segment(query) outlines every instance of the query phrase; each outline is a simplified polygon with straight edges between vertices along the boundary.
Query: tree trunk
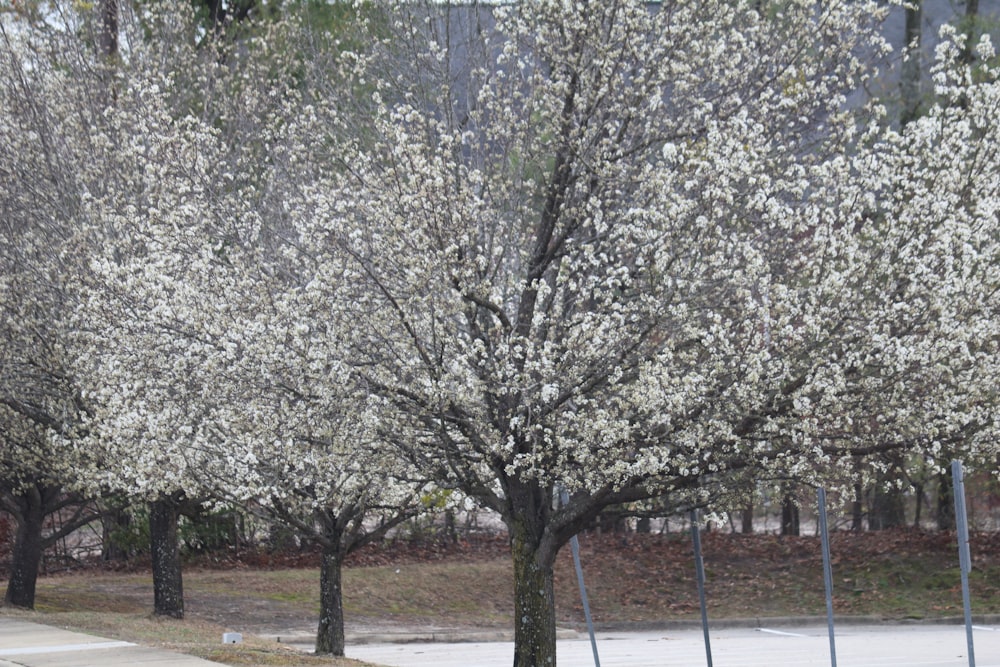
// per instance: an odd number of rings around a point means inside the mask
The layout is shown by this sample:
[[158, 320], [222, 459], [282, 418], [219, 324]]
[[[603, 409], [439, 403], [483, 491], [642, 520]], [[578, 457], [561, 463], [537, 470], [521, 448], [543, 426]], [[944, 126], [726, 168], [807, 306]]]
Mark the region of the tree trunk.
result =
[[891, 455], [888, 466], [884, 472], [878, 475], [873, 492], [872, 503], [869, 514], [869, 530], [884, 530], [906, 527], [905, 499], [902, 487], [904, 468], [901, 455], [896, 453]]
[[950, 469], [946, 468], [938, 474], [938, 486], [936, 514], [936, 521], [939, 530], [945, 531], [954, 529], [956, 525], [954, 502], [954, 489]]
[[37, 577], [43, 550], [42, 530], [45, 514], [44, 499], [38, 489], [33, 486], [13, 498], [18, 507], [17, 526], [11, 559], [10, 576], [4, 598], [5, 604], [29, 609], [34, 609]]
[[979, 0], [966, 0], [965, 15], [963, 19], [966, 39], [963, 51], [963, 61], [967, 64], [971, 64], [974, 59], [975, 48], [977, 40], [976, 35], [979, 10]]
[[855, 483], [854, 488], [854, 499], [852, 503], [852, 525], [851, 530], [854, 532], [862, 532], [864, 527], [863, 525], [864, 515], [864, 491], [861, 483]]
[[800, 512], [794, 497], [791, 493], [786, 493], [782, 502], [782, 512], [781, 535], [786, 536], [800, 536]]
[[455, 511], [451, 509], [446, 510], [444, 515], [445, 525], [445, 533], [448, 539], [453, 543], [458, 544], [459, 539], [456, 516]]
[[886, 530], [905, 526], [905, 503], [902, 491], [894, 486], [886, 487], [884, 482], [879, 482], [874, 489], [872, 507], [869, 516], [869, 529], [874, 530]]
[[320, 615], [315, 647], [315, 654], [325, 654], [342, 657], [345, 653], [345, 639], [342, 590], [342, 565], [344, 557], [339, 538], [324, 546], [322, 556], [320, 572]]
[[102, 533], [102, 552], [101, 557], [103, 561], [127, 561], [130, 555], [129, 550], [121, 544], [123, 537], [131, 526], [131, 515], [123, 507], [114, 506], [101, 513]]
[[119, 29], [118, 20], [118, 0], [102, 0], [101, 5], [101, 32], [100, 36], [101, 54], [110, 59], [117, 57], [119, 51], [118, 38]]
[[922, 72], [921, 63], [922, 13], [921, 0], [912, 1], [905, 11], [905, 18], [906, 43], [907, 47], [913, 47], [908, 59], [903, 63], [900, 83], [902, 107], [900, 117], [901, 124], [905, 125], [918, 117], [921, 101], [921, 80]]
[[602, 521], [602, 525], [607, 525], [608, 531], [612, 534], [623, 534], [628, 532], [628, 524], [626, 519], [622, 512], [620, 507], [615, 506], [606, 514], [601, 515]]
[[162, 498], [150, 503], [150, 532], [154, 593], [154, 614], [181, 619], [184, 615], [183, 590], [178, 531], [179, 508], [177, 502], [170, 498]]
[[510, 541], [514, 571], [515, 603], [515, 642], [514, 667], [556, 667], [556, 633], [554, 587], [554, 554], [546, 555], [540, 548], [538, 531], [531, 530], [525, 521], [517, 519], [510, 522]]
[[748, 504], [741, 512], [741, 532], [744, 534], [752, 534], [754, 531], [753, 523], [754, 515], [754, 509], [752, 504]]

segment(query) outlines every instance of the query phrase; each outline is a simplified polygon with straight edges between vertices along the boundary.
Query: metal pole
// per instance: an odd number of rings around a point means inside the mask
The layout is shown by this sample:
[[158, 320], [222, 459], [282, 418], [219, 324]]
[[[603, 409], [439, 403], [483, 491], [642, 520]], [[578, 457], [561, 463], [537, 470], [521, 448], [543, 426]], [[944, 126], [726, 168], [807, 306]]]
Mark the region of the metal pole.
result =
[[713, 667], [708, 622], [705, 588], [705, 576], [703, 563], [697, 510], [691, 510], [690, 515], [692, 535], [694, 547], [696, 574], [700, 602], [701, 616], [706, 653], [708, 667]]
[[824, 577], [829, 638], [831, 661], [831, 667], [837, 667], [834, 624], [833, 603], [833, 590], [832, 569], [830, 553], [829, 536], [826, 506], [826, 491], [821, 487], [818, 491], [818, 505], [819, 513], [818, 517], [820, 526], [824, 572]]
[[[587, 594], [585, 586], [580, 556], [579, 541], [575, 534], [570, 540], [572, 554], [580, 591], [582, 603], [591, 644], [595, 667], [600, 667], [600, 664], [594, 628]], [[560, 489], [560, 497], [561, 501], [564, 506], [568, 504], [569, 500], [568, 492], [564, 489]]]
[[962, 462], [953, 459], [952, 466], [953, 488], [957, 527], [964, 614], [966, 629], [969, 667], [975, 667], [975, 663], [970, 594], [968, 576], [971, 569], [971, 558], [969, 546], [969, 539]]

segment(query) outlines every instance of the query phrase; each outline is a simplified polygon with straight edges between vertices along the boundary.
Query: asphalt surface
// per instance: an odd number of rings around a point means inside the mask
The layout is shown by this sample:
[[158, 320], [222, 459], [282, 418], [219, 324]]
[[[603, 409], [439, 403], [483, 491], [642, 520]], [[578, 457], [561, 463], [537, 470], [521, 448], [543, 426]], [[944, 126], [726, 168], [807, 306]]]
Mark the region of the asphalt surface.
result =
[[[837, 667], [969, 667], [965, 627], [960, 625], [930, 625], [900, 626], [883, 625], [838, 627], [835, 640]], [[736, 628], [713, 630], [710, 634], [713, 667], [800, 667], [832, 665], [829, 637], [826, 626]], [[597, 633], [597, 648], [601, 667], [695, 667], [708, 664], [703, 634], [699, 629], [674, 631]], [[348, 647], [347, 656], [392, 667], [508, 667], [512, 664], [513, 644], [509, 642], [373, 644]], [[974, 635], [975, 667], [1000, 667], [1000, 626], [977, 626]], [[560, 640], [557, 649], [558, 664], [563, 667], [586, 667], [595, 663], [590, 642], [585, 633], [577, 638]]]
[[[110, 667], [144, 665], [159, 667], [209, 667], [220, 664], [171, 652], [0, 616], [0, 667]], [[837, 667], [969, 667], [965, 625], [840, 625], [835, 640]], [[513, 645], [506, 633], [469, 634], [438, 632], [381, 634], [349, 637], [347, 656], [391, 667], [509, 667], [512, 663]], [[801, 667], [833, 665], [826, 625], [797, 625], [791, 620], [784, 624], [764, 622], [761, 627], [731, 627], [711, 630], [712, 667]], [[601, 667], [696, 667], [708, 664], [703, 634], [699, 628], [634, 632], [598, 632], [597, 645]], [[587, 667], [595, 663], [588, 635], [561, 630], [558, 646], [558, 663], [564, 667]], [[975, 667], [1000, 667], [1000, 624], [975, 626], [974, 639]], [[309, 643], [292, 641], [290, 636], [281, 640], [309, 651]]]

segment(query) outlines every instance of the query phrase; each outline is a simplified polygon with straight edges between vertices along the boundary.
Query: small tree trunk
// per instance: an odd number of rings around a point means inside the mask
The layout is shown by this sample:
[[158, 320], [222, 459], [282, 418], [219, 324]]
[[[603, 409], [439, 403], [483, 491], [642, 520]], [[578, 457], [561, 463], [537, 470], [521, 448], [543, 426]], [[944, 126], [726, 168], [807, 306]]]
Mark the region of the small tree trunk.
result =
[[344, 557], [339, 538], [323, 546], [320, 574], [320, 615], [315, 647], [315, 654], [325, 654], [342, 657], [345, 653], [345, 639], [342, 590], [342, 565]]
[[902, 108], [900, 116], [901, 125], [906, 125], [918, 117], [921, 100], [920, 86], [922, 73], [921, 66], [922, 9], [922, 0], [912, 1], [905, 11], [906, 46], [915, 48], [908, 59], [903, 63], [901, 78], [901, 88]]
[[936, 521], [939, 530], [945, 531], [954, 529], [956, 525], [954, 502], [954, 489], [950, 470], [946, 468], [938, 474], [938, 484]]
[[585, 528], [587, 532], [599, 535], [608, 534], [620, 534], [628, 532], [628, 523], [626, 518], [623, 514], [620, 507], [616, 506], [612, 506], [606, 508], [597, 514], [592, 524]]
[[101, 46], [101, 54], [110, 59], [115, 58], [118, 54], [118, 34], [119, 30], [118, 21], [118, 0], [103, 0], [101, 3], [101, 19], [102, 19], [100, 40]]
[[184, 615], [183, 591], [178, 532], [179, 507], [173, 499], [162, 498], [150, 504], [150, 531], [154, 594], [154, 614], [181, 619]]
[[459, 539], [455, 511], [451, 509], [446, 510], [444, 515], [445, 525], [445, 534], [452, 543], [458, 543]]
[[974, 59], [975, 48], [977, 40], [976, 34], [979, 10], [979, 0], [966, 0], [966, 6], [964, 19], [966, 40], [963, 50], [963, 61], [967, 64], [971, 64]]
[[553, 556], [549, 557], [544, 556], [538, 547], [538, 539], [532, 535], [523, 522], [514, 521], [509, 527], [511, 534], [511, 548], [514, 571], [515, 603], [515, 642], [514, 667], [556, 667], [556, 635]]
[[887, 488], [880, 482], [874, 489], [872, 508], [869, 517], [869, 526], [871, 530], [887, 530], [905, 526], [905, 509], [902, 491], [894, 487]]
[[45, 514], [44, 499], [37, 488], [31, 486], [27, 491], [15, 497], [15, 501], [20, 510], [11, 559], [11, 571], [4, 599], [5, 604], [30, 609], [34, 608], [37, 578], [43, 550], [42, 532]]
[[754, 530], [753, 525], [754, 509], [752, 504], [748, 504], [742, 511], [741, 532], [744, 534], [751, 534]]
[[855, 483], [854, 488], [854, 499], [852, 505], [852, 525], [851, 530], [854, 532], [863, 532], [864, 506], [864, 491], [861, 483]]
[[876, 479], [869, 516], [869, 530], [884, 530], [906, 527], [905, 499], [901, 483], [903, 479], [903, 467], [901, 455], [897, 453], [891, 456], [887, 469]]
[[130, 555], [128, 550], [120, 544], [122, 537], [131, 526], [131, 515], [122, 507], [116, 506], [105, 510], [101, 515], [102, 531], [102, 561], [127, 561]]
[[781, 535], [786, 536], [800, 536], [800, 515], [798, 506], [793, 495], [789, 493], [783, 497], [782, 506], [782, 512]]

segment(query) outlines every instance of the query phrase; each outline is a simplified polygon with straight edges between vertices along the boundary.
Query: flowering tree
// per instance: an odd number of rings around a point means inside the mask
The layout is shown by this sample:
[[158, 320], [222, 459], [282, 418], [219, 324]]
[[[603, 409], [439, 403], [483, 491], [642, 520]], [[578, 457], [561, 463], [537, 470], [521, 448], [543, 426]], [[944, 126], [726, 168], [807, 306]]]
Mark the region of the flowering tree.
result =
[[[878, 8], [869, 3], [635, 3], [519, 3], [489, 9], [431, 7], [402, 15], [372, 81], [377, 108], [357, 150], [345, 149], [341, 171], [327, 181], [318, 207], [293, 212], [305, 258], [334, 268], [318, 273], [312, 287], [339, 299], [348, 293], [358, 327], [348, 357], [360, 382], [380, 398], [382, 432], [421, 467], [500, 513], [509, 530], [515, 575], [515, 666], [555, 664], [552, 566], [559, 547], [606, 506], [668, 493], [678, 502], [699, 502], [697, 490], [725, 491], [727, 478], [748, 469], [765, 476], [808, 478], [892, 448], [940, 443], [993, 425], [980, 410], [992, 397], [976, 379], [994, 346], [987, 311], [966, 327], [964, 316], [943, 317], [955, 289], [931, 281], [931, 267], [946, 266], [955, 241], [950, 222], [926, 219], [916, 204], [937, 205], [940, 186], [959, 193], [943, 171], [932, 169], [923, 180], [907, 172], [932, 145], [916, 128], [902, 137], [884, 133], [877, 119], [845, 111], [845, 98], [871, 75], [861, 57], [883, 49], [875, 34]], [[955, 356], [981, 335], [982, 355]], [[570, 490], [570, 503], [556, 507], [559, 487]], [[976, 208], [976, 225], [996, 224]], [[994, 279], [984, 267], [973, 280]]]
[[[892, 397], [880, 410], [886, 414], [871, 430], [882, 441], [908, 433], [920, 439], [918, 450], [930, 460], [961, 455], [972, 464], [996, 466], [995, 388], [989, 379], [996, 371], [997, 274], [993, 268], [1000, 255], [996, 234], [997, 200], [993, 194], [1000, 172], [996, 141], [998, 129], [991, 111], [1000, 91], [996, 81], [995, 54], [988, 36], [974, 46], [966, 46], [966, 35], [944, 25], [932, 75], [936, 102], [925, 114], [896, 131], [886, 131], [878, 148], [869, 152], [865, 187], [880, 195], [871, 217], [871, 227], [878, 229], [881, 254], [870, 264], [877, 280], [897, 275], [885, 300], [892, 305], [882, 323], [878, 343], [892, 362], [880, 374], [910, 377], [905, 392]], [[968, 53], [975, 52], [980, 62], [970, 67]], [[900, 275], [899, 266], [910, 267]]]
[[[13, 140], [4, 146], [12, 151], [9, 187], [11, 210], [21, 218], [11, 218], [11, 233], [17, 233], [10, 257], [17, 251], [17, 289], [4, 296], [19, 295], [20, 311], [11, 297], [4, 304], [23, 337], [4, 350], [11, 354], [10, 369], [36, 369], [19, 387], [26, 400], [9, 401], [8, 406], [47, 429], [35, 442], [44, 447], [46, 471], [65, 469], [76, 487], [95, 495], [114, 489], [103, 476], [91, 473], [115, 469], [105, 451], [80, 445], [90, 434], [86, 424], [89, 407], [82, 393], [93, 381], [86, 363], [92, 349], [81, 335], [80, 309], [87, 306], [80, 289], [93, 283], [95, 267], [108, 238], [118, 238], [122, 228], [110, 216], [102, 216], [101, 202], [137, 207], [131, 196], [148, 202], [147, 176], [135, 144], [160, 122], [167, 129], [161, 145], [152, 138], [148, 150], [178, 142], [178, 134], [192, 135], [189, 127], [170, 128], [173, 119], [163, 112], [163, 96], [131, 87], [119, 71], [117, 3], [111, 1], [88, 7], [60, 7], [14, 15], [5, 30], [4, 70]], [[179, 569], [177, 573], [178, 594], [164, 597], [157, 575], [157, 610], [179, 615]], [[150, 523], [169, 530], [175, 508], [166, 503], [154, 506]], [[176, 562], [176, 553], [153, 544], [154, 565]], [[122, 23], [125, 44], [141, 43], [134, 21]], [[147, 81], [151, 87], [164, 84], [166, 73], [146, 61], [145, 69], [160, 75]], [[128, 56], [140, 62], [142, 54], [130, 48]], [[124, 247], [126, 236], [117, 251], [132, 252], [137, 246]], [[167, 497], [180, 492], [173, 487]]]
[[[4, 26], [5, 136], [4, 150], [10, 150], [5, 177], [5, 207], [9, 212], [4, 271], [9, 286], [4, 295], [6, 407], [35, 428], [30, 440], [10, 429], [19, 446], [10, 457], [22, 466], [34, 465], [33, 497], [65, 501], [62, 483], [69, 482], [93, 495], [113, 489], [103, 477], [88, 472], [115, 469], [100, 449], [79, 446], [89, 434], [86, 424], [89, 407], [81, 392], [93, 382], [85, 363], [91, 350], [80, 336], [81, 288], [93, 283], [95, 261], [106, 240], [122, 230], [114, 218], [102, 216], [99, 203], [110, 200], [135, 207], [128, 197], [148, 198], [142, 161], [127, 142], [152, 134], [150, 123], [170, 126], [172, 119], [164, 113], [162, 96], [128, 87], [128, 81], [118, 75], [118, 28], [116, 3], [109, 1], [93, 7], [55, 7], [13, 14]], [[179, 616], [179, 569], [176, 595], [161, 596], [163, 577], [156, 576], [157, 608]], [[172, 518], [160, 510], [175, 511], [165, 502], [151, 511], [152, 526], [170, 528]], [[154, 565], [176, 562], [176, 552], [153, 544]], [[164, 133], [162, 145], [176, 144], [185, 126]], [[125, 41], [136, 44], [135, 22]], [[160, 78], [147, 83], [163, 85], [165, 73], [159, 70]], [[23, 509], [21, 514], [36, 518], [40, 512]], [[136, 249], [117, 245], [119, 252]], [[164, 499], [179, 492], [173, 487]], [[25, 472], [15, 473], [24, 482]]]
[[315, 651], [344, 655], [340, 569], [345, 556], [418, 512], [422, 507], [409, 470], [379, 439], [366, 409], [367, 399], [347, 375], [338, 344], [350, 324], [350, 313], [341, 313], [315, 300], [297, 274], [284, 272], [261, 251], [261, 238], [249, 242], [230, 233], [220, 251], [218, 230], [199, 228], [199, 217], [184, 215], [173, 224], [155, 227], [149, 253], [136, 262], [108, 267], [107, 282], [130, 284], [129, 297], [143, 304], [144, 312], [118, 318], [101, 334], [99, 361], [93, 375], [99, 381], [88, 398], [96, 408], [88, 425], [107, 449], [127, 467], [109, 471], [110, 484], [129, 480], [134, 493], [145, 493], [168, 477], [167, 488], [182, 488], [241, 506], [287, 525], [322, 546], [320, 621]]
[[[0, 15], [0, 258], [0, 506], [14, 516], [17, 526], [10, 578], [4, 600], [9, 604], [33, 607], [37, 572], [43, 548], [95, 517], [91, 511], [80, 509], [55, 533], [43, 535], [44, 518], [71, 505], [85, 508], [78, 471], [87, 454], [66, 438], [84, 408], [70, 364], [73, 353], [67, 338], [73, 304], [71, 293], [81, 269], [72, 250], [75, 218], [81, 208], [77, 185], [88, 176], [74, 167], [84, 163], [89, 141], [86, 128], [76, 121], [90, 117], [95, 107], [85, 88], [77, 86], [51, 67], [46, 50], [36, 50], [28, 34], [29, 26], [20, 15]], [[52, 30], [50, 43], [59, 43], [65, 34]], [[87, 73], [91, 81], [100, 80], [96, 66]]]
[[[873, 87], [875, 94], [884, 96], [891, 114], [898, 116], [898, 123], [903, 126], [920, 116], [939, 99], [931, 84], [928, 68], [934, 63], [933, 47], [943, 40], [950, 40], [957, 32], [962, 34], [960, 59], [952, 59], [952, 70], [960, 63], [970, 64], [982, 57], [976, 53], [977, 36], [985, 27], [977, 18], [977, 2], [964, 3], [966, 7], [942, 5], [938, 3], [912, 2], [892, 10], [897, 14], [895, 24], [887, 23], [885, 31], [896, 30], [887, 37], [902, 50], [898, 72], [888, 72], [880, 77], [882, 85]], [[906, 520], [904, 494], [911, 482], [918, 496], [922, 496], [928, 473], [936, 477], [937, 495], [937, 523], [940, 528], [954, 527], [954, 514], [949, 463], [958, 452], [946, 444], [938, 448], [924, 471], [914, 470], [904, 462], [905, 454], [897, 450], [886, 453], [886, 464], [876, 475], [869, 515], [869, 528], [888, 528], [902, 526]], [[945, 22], [957, 25], [954, 30], [947, 27], [942, 35], [938, 30]], [[918, 503], [915, 522], [920, 522], [921, 512]], [[889, 83], [898, 84], [898, 90], [889, 87]], [[856, 519], [858, 526], [861, 520], [859, 515]]]
[[[197, 46], [199, 30], [193, 16], [166, 5], [152, 9], [144, 21], [168, 33], [134, 48], [119, 68], [117, 101], [107, 110], [108, 140], [116, 149], [103, 157], [102, 167], [120, 181], [86, 200], [89, 271], [78, 292], [75, 370], [85, 379], [82, 393], [90, 408], [82, 427], [88, 445], [116, 464], [88, 471], [92, 483], [136, 497], [155, 499], [171, 513], [185, 497], [238, 504], [289, 525], [322, 545], [321, 609], [316, 652], [344, 654], [340, 568], [345, 555], [420, 511], [419, 482], [372, 427], [367, 395], [346, 370], [343, 345], [354, 333], [353, 315], [345, 303], [311, 289], [316, 272], [335, 269], [301, 260], [287, 211], [309, 206], [308, 192], [323, 164], [324, 142], [315, 140], [335, 125], [336, 104], [308, 104], [317, 91], [328, 93], [311, 68], [322, 69], [327, 82], [340, 66], [317, 57], [305, 68], [299, 50], [305, 43], [295, 21], [264, 25], [238, 42]], [[184, 611], [178, 564], [172, 565], [177, 580], [164, 588], [179, 616]], [[161, 547], [169, 564], [176, 560], [176, 541], [153, 539], [154, 562]]]

